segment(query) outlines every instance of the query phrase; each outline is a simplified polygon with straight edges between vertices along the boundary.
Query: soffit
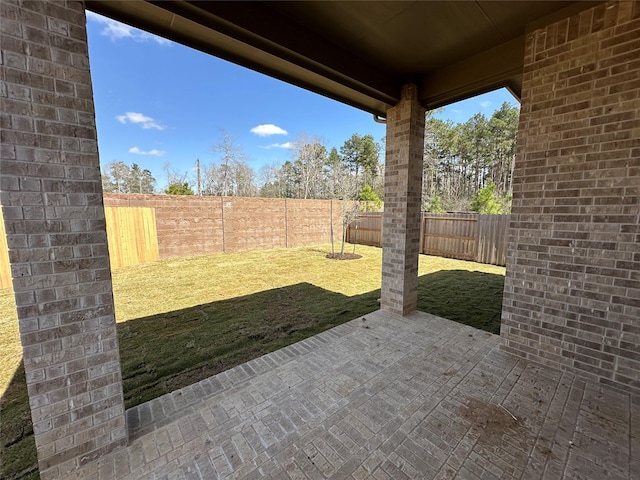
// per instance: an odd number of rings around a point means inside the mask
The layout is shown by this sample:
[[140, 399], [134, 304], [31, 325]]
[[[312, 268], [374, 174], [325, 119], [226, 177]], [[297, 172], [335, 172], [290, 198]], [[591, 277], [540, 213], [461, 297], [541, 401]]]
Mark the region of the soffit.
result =
[[425, 107], [433, 108], [500, 87], [508, 87], [518, 97], [521, 89], [524, 41], [528, 24], [556, 20], [599, 2], [553, 1], [397, 1], [267, 2], [100, 0], [87, 2], [87, 8], [115, 19], [376, 114], [384, 116], [387, 108], [398, 101], [402, 84], [414, 82], [420, 87], [420, 98]]

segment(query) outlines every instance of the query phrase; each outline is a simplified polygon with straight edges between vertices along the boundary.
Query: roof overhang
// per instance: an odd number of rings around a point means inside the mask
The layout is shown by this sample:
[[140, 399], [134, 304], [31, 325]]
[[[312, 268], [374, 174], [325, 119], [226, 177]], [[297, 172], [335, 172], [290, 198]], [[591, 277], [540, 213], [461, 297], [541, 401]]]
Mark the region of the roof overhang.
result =
[[88, 9], [155, 34], [378, 115], [385, 116], [387, 108], [397, 103], [402, 85], [413, 82], [419, 86], [420, 101], [428, 110], [505, 86], [518, 98], [521, 92], [525, 35], [527, 30], [570, 15], [601, 2], [551, 1], [519, 1], [515, 2], [477, 1], [306, 2], [196, 1], [95, 0], [87, 2]]

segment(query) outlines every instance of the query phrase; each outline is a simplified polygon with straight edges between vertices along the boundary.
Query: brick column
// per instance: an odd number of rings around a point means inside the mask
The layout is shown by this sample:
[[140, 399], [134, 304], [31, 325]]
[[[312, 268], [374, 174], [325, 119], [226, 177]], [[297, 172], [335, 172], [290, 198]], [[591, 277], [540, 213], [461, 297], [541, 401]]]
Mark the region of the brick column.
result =
[[87, 47], [84, 5], [80, 2], [39, 1], [23, 2], [3, 0], [0, 4], [2, 44], [0, 96], [1, 102], [0, 198], [6, 229], [27, 382], [41, 477], [45, 479], [64, 478], [73, 468], [127, 443], [121, 377], [102, 195], [93, 99]]
[[424, 141], [425, 110], [418, 102], [417, 87], [413, 85], [403, 86], [401, 101], [387, 111], [387, 120], [384, 211], [383, 218], [383, 249], [381, 309], [395, 314], [404, 315], [416, 310], [420, 229], [421, 190]]
[[640, 155], [640, 2], [608, 2], [527, 34], [520, 125], [514, 177], [512, 218], [510, 229], [501, 333], [505, 350], [546, 365], [568, 369], [599, 382], [640, 394]]

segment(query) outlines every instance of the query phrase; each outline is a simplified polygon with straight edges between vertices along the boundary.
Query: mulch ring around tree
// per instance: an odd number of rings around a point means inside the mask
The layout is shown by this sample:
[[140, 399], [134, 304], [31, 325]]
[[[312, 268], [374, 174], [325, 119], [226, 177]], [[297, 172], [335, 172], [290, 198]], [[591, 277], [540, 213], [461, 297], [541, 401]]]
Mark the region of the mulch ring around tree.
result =
[[351, 253], [345, 253], [343, 254], [337, 253], [333, 254], [327, 254], [326, 257], [327, 259], [340, 260], [353, 260], [362, 258], [362, 255]]

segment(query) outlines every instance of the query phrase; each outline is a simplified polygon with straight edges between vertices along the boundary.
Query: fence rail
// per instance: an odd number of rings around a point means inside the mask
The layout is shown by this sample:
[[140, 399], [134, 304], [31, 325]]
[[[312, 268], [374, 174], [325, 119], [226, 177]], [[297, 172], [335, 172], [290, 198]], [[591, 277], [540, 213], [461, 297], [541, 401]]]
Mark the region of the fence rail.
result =
[[[485, 215], [456, 213], [442, 214], [434, 214], [422, 212], [421, 227], [420, 253], [504, 266], [506, 266], [507, 234], [510, 215]], [[349, 242], [374, 246], [382, 246], [382, 212], [359, 214], [358, 221], [349, 226], [347, 237]]]

